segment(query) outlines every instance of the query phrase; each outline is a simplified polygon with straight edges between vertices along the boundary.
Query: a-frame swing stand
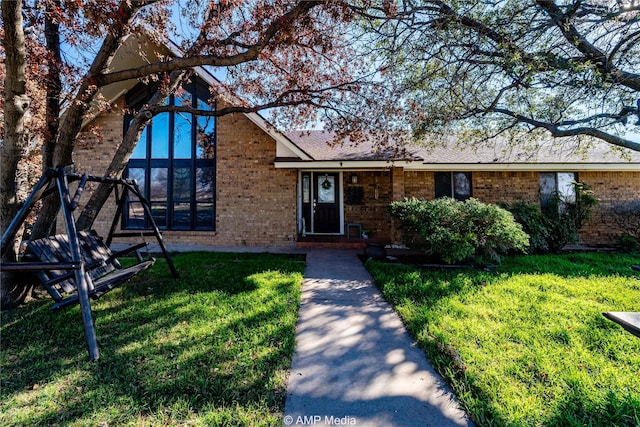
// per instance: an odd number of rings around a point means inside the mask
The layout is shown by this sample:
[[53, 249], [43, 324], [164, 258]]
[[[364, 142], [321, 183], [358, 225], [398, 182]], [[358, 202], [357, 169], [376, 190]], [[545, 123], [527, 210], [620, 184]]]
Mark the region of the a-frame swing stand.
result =
[[[113, 237], [137, 236], [141, 233], [115, 233], [126, 202], [132, 196], [138, 199], [148, 219], [151, 230], [141, 234], [155, 236], [174, 278], [178, 275], [158, 228], [153, 219], [148, 201], [143, 196], [134, 180], [100, 177], [68, 173], [63, 168], [47, 170], [38, 182], [2, 236], [1, 251], [3, 256], [12, 246], [17, 233], [38, 200], [57, 192], [67, 233], [28, 242], [28, 253], [21, 262], [0, 264], [1, 271], [35, 271], [55, 302], [51, 309], [57, 309], [79, 302], [81, 309], [82, 319], [90, 360], [98, 360], [99, 354], [93, 317], [89, 297], [96, 299], [153, 264], [155, 259], [143, 260], [139, 251], [146, 243], [135, 245], [113, 254], [109, 248]], [[117, 207], [106, 242], [93, 231], [77, 231], [74, 213], [87, 182], [108, 183], [115, 192]], [[116, 257], [136, 252], [138, 263], [123, 269]], [[70, 193], [69, 182], [79, 181], [73, 199]]]

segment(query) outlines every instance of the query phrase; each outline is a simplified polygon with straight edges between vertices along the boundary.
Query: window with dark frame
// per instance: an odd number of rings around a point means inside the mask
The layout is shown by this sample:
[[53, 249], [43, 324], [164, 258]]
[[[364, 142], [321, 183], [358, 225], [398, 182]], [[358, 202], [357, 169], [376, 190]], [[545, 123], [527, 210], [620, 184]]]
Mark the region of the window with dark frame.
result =
[[[152, 216], [159, 228], [175, 230], [215, 230], [216, 126], [215, 117], [175, 111], [158, 113], [145, 128], [127, 166], [126, 177], [137, 180], [141, 190], [150, 203]], [[197, 78], [195, 81], [185, 85], [165, 102], [166, 105], [187, 105], [202, 111], [214, 111], [207, 103], [210, 93], [207, 84]], [[124, 212], [123, 227], [129, 229], [146, 229], [150, 224], [139, 203], [129, 202]], [[132, 90], [127, 97], [127, 104], [134, 109], [140, 108], [156, 89], [142, 84]], [[127, 117], [125, 127], [130, 123], [131, 117]]]
[[549, 205], [553, 200], [554, 197], [558, 196], [563, 201], [569, 203], [574, 203], [576, 199], [576, 194], [575, 183], [577, 179], [576, 173], [572, 172], [541, 172], [539, 175], [539, 182], [540, 202], [542, 207]]
[[472, 177], [471, 172], [434, 172], [435, 186], [435, 198], [448, 197], [463, 201], [469, 199], [472, 195]]

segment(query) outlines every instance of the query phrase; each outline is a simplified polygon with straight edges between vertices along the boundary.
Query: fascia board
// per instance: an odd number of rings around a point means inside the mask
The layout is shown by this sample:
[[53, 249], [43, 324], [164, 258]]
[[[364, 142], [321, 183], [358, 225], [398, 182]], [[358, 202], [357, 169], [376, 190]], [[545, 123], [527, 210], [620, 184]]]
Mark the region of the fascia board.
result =
[[640, 171], [640, 164], [633, 162], [625, 163], [627, 162], [606, 163], [602, 162], [595, 163], [579, 162], [568, 162], [566, 163], [464, 163], [436, 164], [425, 164], [413, 165], [407, 168], [413, 170], [448, 171], [553, 171], [558, 172], [565, 171]]
[[280, 161], [276, 160], [274, 164], [277, 169], [388, 169], [392, 167], [400, 167], [406, 170], [417, 171], [532, 171], [551, 171], [555, 172], [570, 171], [640, 171], [640, 164], [636, 163], [540, 163], [482, 164], [473, 163], [429, 164], [407, 161], [321, 161]]
[[388, 169], [394, 167], [400, 167], [407, 168], [407, 165], [411, 162], [401, 161], [392, 162], [384, 161], [309, 161], [305, 162], [297, 161], [280, 161], [276, 160], [274, 163], [275, 167], [281, 169], [363, 169]]

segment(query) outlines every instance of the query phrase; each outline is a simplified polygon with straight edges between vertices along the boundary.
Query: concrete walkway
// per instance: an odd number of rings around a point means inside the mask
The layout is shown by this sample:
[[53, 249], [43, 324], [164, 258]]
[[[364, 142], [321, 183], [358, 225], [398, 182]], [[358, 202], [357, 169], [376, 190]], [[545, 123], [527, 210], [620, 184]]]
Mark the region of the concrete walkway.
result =
[[392, 427], [397, 426], [473, 426], [464, 412], [459, 409], [455, 397], [440, 377], [428, 363], [422, 350], [416, 347], [399, 318], [374, 285], [372, 279], [358, 258], [356, 250], [324, 249], [309, 249], [296, 337], [296, 347], [289, 379], [285, 409], [284, 425], [344, 425]]

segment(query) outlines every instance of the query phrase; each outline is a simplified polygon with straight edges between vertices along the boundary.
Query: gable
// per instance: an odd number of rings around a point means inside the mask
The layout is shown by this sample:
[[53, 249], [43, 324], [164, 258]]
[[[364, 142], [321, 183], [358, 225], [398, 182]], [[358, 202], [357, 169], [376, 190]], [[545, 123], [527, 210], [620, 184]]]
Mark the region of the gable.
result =
[[[141, 43], [136, 36], [127, 36], [116, 52], [109, 65], [109, 71], [120, 70], [141, 66], [159, 60], [159, 50], [161, 55], [170, 55], [181, 56], [178, 47], [171, 43], [162, 49], [152, 49], [149, 45]], [[276, 143], [276, 150], [275, 157], [292, 158], [304, 161], [312, 160], [310, 156], [258, 113], [242, 113], [252, 122], [273, 139]], [[136, 79], [115, 83], [100, 89], [100, 96], [111, 104], [115, 103], [140, 82]], [[196, 67], [194, 71], [206, 84], [216, 87], [220, 83], [215, 76], [203, 67]], [[88, 114], [84, 124], [89, 123], [98, 113], [94, 112], [93, 114]], [[225, 99], [238, 99], [232, 94], [225, 93]]]

